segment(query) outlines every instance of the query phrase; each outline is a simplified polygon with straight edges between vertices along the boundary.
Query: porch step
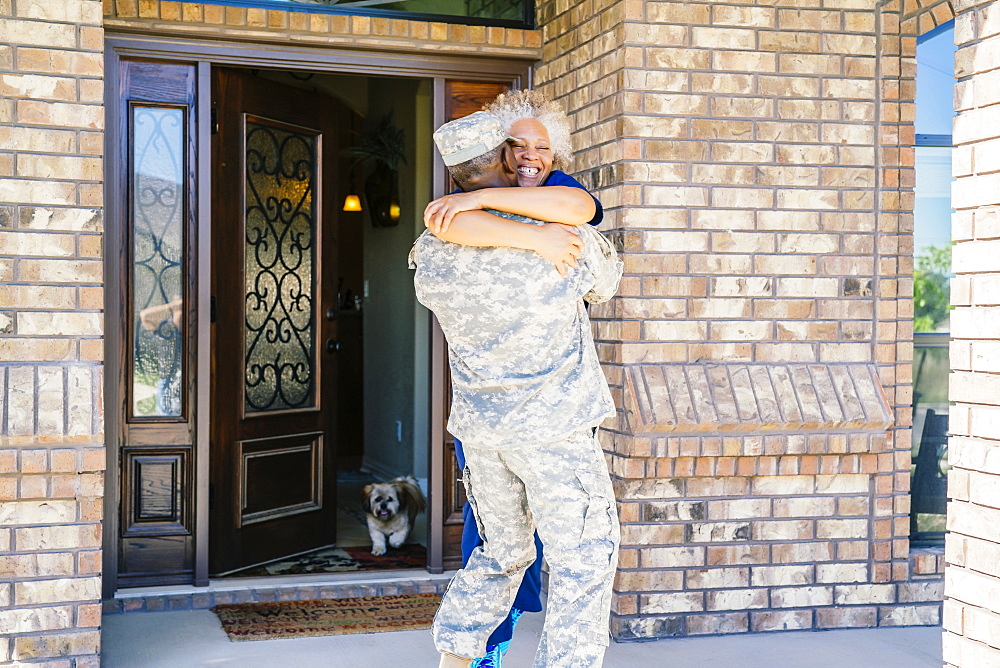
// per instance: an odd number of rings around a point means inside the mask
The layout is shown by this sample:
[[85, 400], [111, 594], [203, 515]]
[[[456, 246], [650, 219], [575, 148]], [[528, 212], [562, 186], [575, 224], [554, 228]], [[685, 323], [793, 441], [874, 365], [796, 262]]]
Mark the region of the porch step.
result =
[[379, 575], [339, 574], [332, 576], [309, 575], [305, 576], [211, 580], [208, 587], [178, 586], [146, 587], [119, 591], [114, 598], [103, 601], [103, 614], [112, 614], [210, 609], [219, 604], [277, 601], [289, 601], [350, 598], [417, 593], [444, 593], [454, 573], [432, 574], [411, 571], [394, 574]]

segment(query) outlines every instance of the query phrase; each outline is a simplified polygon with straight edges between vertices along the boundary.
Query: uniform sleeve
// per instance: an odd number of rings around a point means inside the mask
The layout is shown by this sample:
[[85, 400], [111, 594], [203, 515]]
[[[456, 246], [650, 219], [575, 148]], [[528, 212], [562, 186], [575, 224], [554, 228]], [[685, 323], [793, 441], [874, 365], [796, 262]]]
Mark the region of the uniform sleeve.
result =
[[544, 186], [566, 186], [579, 188], [587, 192], [591, 195], [595, 203], [595, 212], [594, 216], [589, 222], [590, 225], [595, 226], [599, 225], [603, 219], [603, 207], [600, 201], [581, 184], [578, 180], [571, 176], [560, 170], [553, 170], [545, 181]]
[[588, 293], [584, 295], [584, 300], [590, 303], [599, 303], [607, 301], [616, 293], [623, 274], [623, 262], [619, 257], [613, 245], [605, 236], [589, 226], [580, 226], [579, 233], [585, 242], [584, 255], [587, 267], [592, 275], [594, 283]]

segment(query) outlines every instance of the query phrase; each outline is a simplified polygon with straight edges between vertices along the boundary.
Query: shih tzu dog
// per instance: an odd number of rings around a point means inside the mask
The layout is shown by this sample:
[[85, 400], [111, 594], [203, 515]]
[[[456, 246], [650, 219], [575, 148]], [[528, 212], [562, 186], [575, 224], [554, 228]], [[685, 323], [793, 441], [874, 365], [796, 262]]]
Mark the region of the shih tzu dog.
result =
[[378, 556], [386, 553], [386, 538], [390, 547], [397, 548], [403, 545], [413, 525], [416, 515], [425, 510], [426, 501], [415, 479], [411, 476], [402, 476], [385, 483], [378, 483], [366, 485], [363, 490], [363, 506], [367, 516], [367, 524], [373, 545], [372, 554]]

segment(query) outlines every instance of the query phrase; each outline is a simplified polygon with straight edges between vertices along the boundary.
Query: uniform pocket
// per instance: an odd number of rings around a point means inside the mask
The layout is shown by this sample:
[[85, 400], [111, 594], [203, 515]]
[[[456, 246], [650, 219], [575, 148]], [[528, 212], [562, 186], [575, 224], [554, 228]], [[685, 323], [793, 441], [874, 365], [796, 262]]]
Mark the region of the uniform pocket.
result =
[[575, 472], [579, 484], [587, 496], [587, 506], [579, 540], [581, 557], [589, 564], [601, 566], [609, 565], [615, 553], [620, 539], [616, 506], [610, 482], [605, 471], [586, 469]]

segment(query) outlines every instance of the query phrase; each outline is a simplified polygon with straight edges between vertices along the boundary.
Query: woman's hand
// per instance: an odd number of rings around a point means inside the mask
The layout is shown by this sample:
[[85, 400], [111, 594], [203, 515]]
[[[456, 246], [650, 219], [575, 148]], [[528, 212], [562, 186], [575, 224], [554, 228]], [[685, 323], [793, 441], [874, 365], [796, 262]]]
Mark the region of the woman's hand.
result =
[[478, 210], [483, 208], [479, 194], [483, 191], [472, 191], [445, 195], [432, 201], [425, 207], [424, 216], [424, 222], [427, 229], [434, 234], [440, 234], [446, 232], [451, 224], [456, 214], [465, 211]]
[[561, 276], [566, 277], [570, 267], [576, 267], [578, 258], [582, 255], [584, 242], [571, 225], [555, 223], [551, 223], [538, 227], [531, 249], [551, 262]]

